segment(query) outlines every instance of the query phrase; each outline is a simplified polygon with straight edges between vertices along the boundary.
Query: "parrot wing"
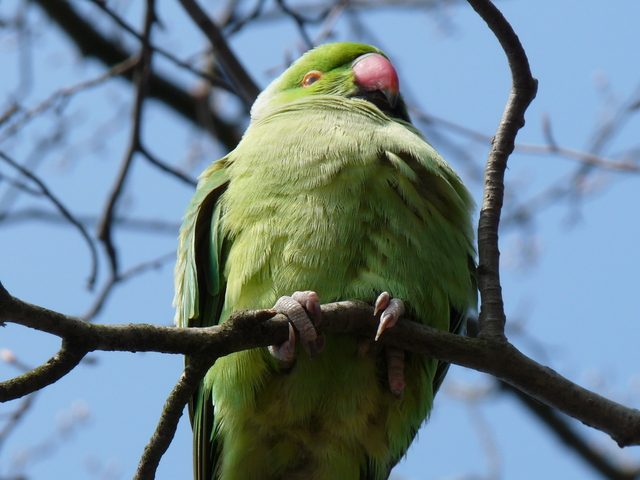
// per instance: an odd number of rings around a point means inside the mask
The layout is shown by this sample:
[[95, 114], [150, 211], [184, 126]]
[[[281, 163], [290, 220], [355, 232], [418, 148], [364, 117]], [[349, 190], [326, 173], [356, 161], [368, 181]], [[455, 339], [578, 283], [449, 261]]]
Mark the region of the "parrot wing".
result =
[[[180, 232], [180, 242], [176, 267], [176, 296], [174, 302], [176, 309], [176, 325], [180, 327], [207, 327], [217, 324], [224, 304], [224, 295], [226, 286], [223, 274], [225, 240], [221, 238], [219, 226], [220, 216], [220, 207], [218, 200], [226, 189], [229, 180], [226, 170], [227, 158], [223, 158], [209, 167], [202, 175], [196, 192], [187, 210]], [[206, 388], [202, 381], [189, 403], [189, 414], [194, 434], [194, 471], [196, 480], [211, 480], [219, 452], [213, 433], [214, 417], [214, 407], [211, 388]], [[187, 356], [186, 363], [190, 362]]]

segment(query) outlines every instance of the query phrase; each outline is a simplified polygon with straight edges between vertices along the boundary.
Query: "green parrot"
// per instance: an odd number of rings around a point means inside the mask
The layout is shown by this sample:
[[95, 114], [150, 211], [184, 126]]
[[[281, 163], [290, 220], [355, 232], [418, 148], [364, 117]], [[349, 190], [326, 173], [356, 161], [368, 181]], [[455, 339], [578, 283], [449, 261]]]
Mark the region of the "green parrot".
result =
[[371, 46], [354, 43], [325, 44], [307, 52], [262, 92], [251, 109], [251, 123], [236, 149], [204, 170], [181, 227], [176, 276], [176, 324], [181, 327], [202, 327], [224, 323], [235, 310], [273, 308], [287, 315], [291, 323], [289, 339], [280, 345], [239, 352], [220, 358], [205, 376], [189, 406], [194, 435], [195, 480], [386, 480], [395, 464], [402, 458], [431, 409], [434, 397], [449, 365], [393, 347], [382, 348], [371, 339], [345, 334], [318, 335], [315, 328], [321, 322], [320, 299], [324, 303], [355, 299], [370, 303], [382, 313], [377, 338], [401, 317], [443, 330], [462, 332], [468, 312], [477, 304], [472, 224], [473, 199], [454, 171], [412, 125], [398, 87], [398, 75], [385, 54]]

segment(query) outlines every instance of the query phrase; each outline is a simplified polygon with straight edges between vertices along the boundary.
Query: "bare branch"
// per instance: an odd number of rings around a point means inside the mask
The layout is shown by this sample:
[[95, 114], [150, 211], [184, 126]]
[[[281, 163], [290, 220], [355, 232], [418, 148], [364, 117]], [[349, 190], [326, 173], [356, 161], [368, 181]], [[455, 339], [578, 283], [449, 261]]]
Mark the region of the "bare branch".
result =
[[[625, 407], [577, 385], [525, 356], [509, 343], [493, 337], [466, 338], [406, 320], [401, 320], [393, 328], [384, 332], [379, 342], [487, 373], [503, 380], [542, 402], [610, 435], [621, 447], [640, 444], [640, 411]], [[113, 325], [97, 325], [31, 305], [11, 296], [0, 285], [0, 322], [12, 322], [60, 336], [81, 345], [84, 351], [76, 350], [77, 363], [87, 351], [97, 350], [114, 351], [151, 351], [174, 354], [223, 356], [236, 351], [281, 343], [288, 338], [289, 330], [288, 319], [272, 310], [237, 311], [222, 325], [206, 328], [183, 328], [161, 327], [145, 324]], [[322, 305], [322, 331], [333, 333], [349, 333], [374, 337], [378, 324], [372, 306], [356, 301]], [[37, 383], [28, 383], [23, 379], [16, 385], [13, 380], [0, 384], [0, 401], [15, 399], [52, 383], [73, 368], [65, 362], [65, 372], [49, 377], [39, 373]]]
[[5, 112], [0, 115], [0, 127], [5, 123], [10, 120], [13, 115], [18, 112], [19, 108], [19, 106], [15, 103], [13, 103]]
[[[549, 143], [543, 144], [515, 143], [515, 151], [523, 153], [542, 155], [556, 155], [607, 170], [620, 171], [634, 173], [640, 173], [640, 165], [632, 162], [618, 160], [584, 151], [561, 146], [556, 142], [554, 138], [549, 137], [547, 121], [543, 122], [543, 130]], [[464, 136], [476, 142], [484, 144], [491, 143], [493, 139], [490, 135], [480, 132], [439, 117], [425, 113], [413, 107], [411, 110], [412, 115], [416, 120], [428, 123], [436, 123], [454, 132]]]
[[527, 57], [517, 36], [500, 11], [488, 0], [467, 0], [470, 4], [483, 19], [496, 36], [506, 54], [512, 76], [512, 86], [510, 96], [492, 145], [485, 172], [485, 188], [478, 229], [478, 253], [479, 257], [478, 280], [481, 297], [480, 326], [480, 337], [493, 337], [504, 340], [505, 315], [499, 274], [498, 230], [504, 195], [504, 174], [509, 156], [514, 148], [515, 138], [519, 129], [524, 125], [524, 113], [535, 96], [538, 82], [532, 77]]
[[620, 132], [624, 123], [628, 121], [634, 113], [637, 113], [638, 105], [640, 101], [640, 85], [639, 83], [629, 97], [617, 108], [615, 112], [609, 120], [603, 123], [595, 134], [588, 152], [595, 154], [599, 154], [604, 148], [607, 143], [612, 141], [616, 133]]
[[349, 4], [349, 0], [341, 0], [337, 2], [327, 14], [323, 25], [321, 29], [313, 41], [313, 45], [318, 45], [327, 39], [331, 34], [336, 23]]
[[133, 120], [132, 131], [129, 148], [121, 167], [117, 178], [108, 199], [98, 227], [98, 238], [103, 242], [110, 261], [112, 277], [117, 279], [118, 273], [118, 263], [117, 254], [112, 236], [112, 224], [116, 203], [119, 198], [135, 154], [141, 150], [141, 126], [143, 105], [148, 93], [151, 70], [152, 51], [149, 41], [152, 26], [156, 20], [153, 1], [149, 0], [145, 17], [143, 39], [138, 68], [138, 76], [136, 80], [136, 94], [133, 112]]
[[38, 177], [33, 174], [28, 170], [13, 160], [0, 150], [0, 157], [25, 176], [38, 185], [42, 192], [56, 207], [61, 214], [72, 224], [77, 228], [88, 245], [91, 253], [92, 261], [92, 267], [88, 282], [89, 288], [92, 289], [96, 281], [98, 270], [98, 257], [97, 250], [93, 241], [84, 227], [69, 211], [57, 198]]
[[285, 14], [293, 19], [304, 42], [307, 49], [313, 48], [313, 44], [311, 39], [305, 29], [305, 24], [308, 23], [308, 20], [294, 10], [287, 6], [284, 0], [276, 0], [277, 5], [280, 7]]
[[243, 102], [246, 108], [249, 109], [259, 94], [260, 90], [248, 74], [228, 45], [222, 33], [212, 20], [208, 17], [195, 0], [180, 0], [180, 2], [192, 19], [209, 40], [213, 49], [217, 61], [218, 61], [236, 89], [238, 95]]
[[74, 344], [63, 341], [62, 347], [56, 355], [50, 359], [44, 364], [20, 376], [4, 382], [0, 383], [0, 402], [4, 402], [16, 399], [40, 390], [45, 387], [54, 383], [66, 375], [76, 367], [88, 352], [86, 349]]
[[231, 24], [231, 27], [226, 30], [228, 36], [232, 35], [243, 28], [247, 24], [253, 20], [259, 18], [265, 4], [265, 0], [258, 0], [252, 12], [247, 15], [242, 19], [232, 24], [234, 17], [234, 8], [237, 4], [237, 1], [232, 1], [227, 9], [224, 22], [223, 21], [221, 26], [226, 27]]
[[124, 272], [118, 274], [118, 276], [113, 276], [106, 282], [97, 296], [93, 304], [86, 313], [80, 316], [81, 319], [88, 322], [92, 321], [104, 306], [108, 297], [111, 293], [116, 285], [120, 284], [133, 277], [152, 269], [157, 269], [161, 267], [169, 261], [174, 261], [176, 256], [175, 251], [171, 252], [151, 261], [141, 263]]
[[[126, 50], [117, 42], [106, 38], [95, 29], [93, 22], [85, 19], [65, 0], [35, 0], [51, 19], [57, 23], [77, 46], [82, 55], [94, 57], [108, 66], [117, 64], [132, 56], [132, 53]], [[202, 126], [202, 101], [197, 95], [193, 95], [159, 74], [152, 73], [149, 82], [149, 96], [153, 97], [158, 99], [188, 120], [198, 126]], [[241, 137], [241, 133], [236, 126], [225, 122], [212, 111], [207, 108], [205, 125], [213, 124], [213, 133], [225, 146], [229, 150], [234, 149]], [[129, 80], [134, 80], [133, 74], [129, 71], [124, 73], [123, 77]]]
[[635, 480], [640, 478], [640, 468], [623, 468], [614, 464], [599, 451], [593, 447], [579, 435], [566, 418], [552, 408], [537, 401], [521, 391], [506, 383], [500, 381], [500, 388], [512, 394], [517, 398], [558, 436], [562, 442], [575, 451], [585, 461], [609, 480]]
[[157, 427], [149, 443], [145, 448], [133, 480], [153, 480], [159, 463], [174, 437], [179, 421], [186, 405], [204, 376], [215, 361], [217, 356], [204, 354], [192, 358], [186, 367], [180, 379], [172, 391], [164, 407]]
[[172, 175], [180, 180], [185, 183], [192, 186], [197, 186], [197, 180], [196, 180], [185, 174], [165, 163], [161, 161], [151, 154], [147, 149], [140, 145], [139, 150], [149, 162], [164, 171]]
[[9, 418], [4, 426], [0, 431], [0, 449], [1, 449], [5, 441], [18, 425], [32, 406], [34, 401], [37, 396], [37, 392], [28, 395], [23, 398], [18, 407], [10, 414]]
[[[179, 222], [138, 218], [129, 218], [115, 216], [112, 223], [120, 228], [138, 232], [144, 232], [170, 235], [175, 238], [180, 226]], [[6, 225], [17, 224], [22, 222], [37, 221], [47, 222], [51, 224], [64, 225], [68, 225], [68, 220], [60, 214], [43, 209], [35, 208], [27, 208], [9, 212], [3, 212], [0, 216], [0, 222]], [[87, 228], [93, 227], [99, 219], [95, 216], [91, 215], [75, 215], [74, 217]], [[34, 195], [41, 195], [40, 191], [32, 190], [27, 186], [20, 184], [20, 188]], [[0, 174], [0, 179], [4, 178]]]
[[80, 92], [102, 84], [106, 81], [112, 78], [123, 74], [137, 65], [139, 61], [139, 57], [133, 56], [115, 65], [102, 74], [92, 79], [78, 83], [69, 87], [63, 88], [55, 92], [42, 102], [33, 108], [25, 111], [21, 111], [19, 118], [6, 128], [0, 136], [0, 143], [15, 135], [25, 124], [48, 110], [56, 107], [64, 102], [68, 101], [70, 97]]
[[[171, 53], [164, 49], [155, 45], [151, 45], [151, 48], [160, 55], [166, 58], [178, 66], [187, 70], [205, 79], [214, 86], [222, 88], [230, 92], [234, 92], [233, 86], [224, 80], [201, 70], [195, 68], [188, 63], [182, 61]], [[101, 0], [91, 0], [95, 5], [106, 13], [121, 27], [142, 42], [144, 41], [143, 36], [137, 32], [121, 18]]]

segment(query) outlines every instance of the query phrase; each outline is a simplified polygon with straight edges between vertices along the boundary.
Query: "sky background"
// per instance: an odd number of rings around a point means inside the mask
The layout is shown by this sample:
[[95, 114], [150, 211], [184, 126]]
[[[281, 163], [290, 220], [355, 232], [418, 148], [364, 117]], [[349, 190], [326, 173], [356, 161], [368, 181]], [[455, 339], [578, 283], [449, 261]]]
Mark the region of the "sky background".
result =
[[[640, 184], [637, 174], [598, 171], [584, 180], [581, 199], [562, 199], [545, 208], [531, 201], [554, 185], [562, 186], [579, 165], [574, 159], [515, 152], [507, 173], [507, 210], [520, 201], [533, 206], [534, 219], [520, 229], [506, 223], [501, 232], [502, 278], [509, 339], [520, 349], [570, 379], [626, 405], [640, 408], [640, 294]], [[164, 401], [182, 372], [182, 357], [156, 354], [96, 353], [69, 375], [38, 394], [19, 428], [0, 447], [0, 479], [22, 473], [30, 479], [131, 479], [143, 449], [154, 430]], [[640, 80], [640, 2], [512, 0], [497, 3], [521, 39], [540, 87], [517, 141], [528, 144], [546, 144], [542, 122], [548, 117], [557, 145], [588, 151], [597, 126], [637, 91]], [[486, 478], [514, 479], [600, 479], [512, 397], [495, 393], [490, 377], [454, 366], [437, 398], [431, 419], [393, 474], [411, 480]], [[399, 72], [401, 87], [408, 99], [424, 112], [491, 137], [495, 131], [509, 93], [510, 77], [502, 49], [482, 20], [464, 3], [452, 2], [439, 9], [379, 10], [359, 17], [374, 38], [367, 39], [387, 53]], [[131, 89], [124, 80], [113, 80], [103, 87], [75, 95], [61, 115], [43, 115], [18, 134], [6, 139], [0, 125], [0, 149], [22, 163], [41, 158], [35, 170], [53, 192], [77, 214], [95, 215], [101, 210], [127, 146]], [[65, 225], [0, 221], [0, 280], [10, 293], [28, 302], [76, 316], [87, 311], [96, 294], [85, 289], [90, 267], [90, 252], [77, 232]], [[21, 9], [34, 27], [27, 41], [8, 28], [0, 29], [0, 113], [14, 100], [32, 109], [58, 89], [100, 75], [105, 68], [96, 61], [86, 62], [36, 6], [25, 8], [23, 1], [0, 2], [0, 19], [7, 19]], [[145, 110], [144, 142], [164, 160], [195, 175], [226, 152], [162, 105], [151, 100]], [[109, 324], [140, 322], [170, 325], [173, 318], [173, 260], [116, 288], [96, 321]], [[286, 18], [252, 25], [231, 39], [231, 46], [262, 88], [282, 70], [287, 56], [298, 57], [300, 42], [294, 22]], [[194, 190], [162, 175], [138, 157], [119, 210], [131, 218], [157, 218], [177, 224]], [[480, 202], [477, 166], [485, 160], [489, 146], [441, 128], [423, 130], [438, 150], [450, 160]], [[159, 16], [170, 28], [155, 31], [153, 41], [184, 58], [205, 47], [204, 39], [173, 1], [158, 0]], [[115, 236], [124, 270], [175, 251], [177, 232], [150, 234], [120, 230]], [[0, 349], [13, 352], [25, 365], [38, 366], [58, 351], [58, 339], [10, 324], [0, 330]], [[189, 478], [191, 469], [191, 435], [186, 414], [156, 476], [160, 480]], [[618, 161], [628, 149], [639, 146], [640, 118], [632, 117], [600, 153]], [[22, 195], [13, 202], [5, 177], [15, 178], [15, 172], [0, 162], [0, 210], [18, 211], [28, 207], [51, 208], [46, 201]], [[623, 464], [640, 465], [640, 453], [637, 448], [621, 450], [605, 435], [572, 422], [595, 445]], [[63, 124], [62, 142], [38, 158], [38, 144]], [[195, 79], [158, 59], [158, 67], [184, 85], [194, 85]], [[141, 25], [140, 5], [120, 1], [117, 5], [134, 25]], [[357, 40], [344, 17], [337, 23], [334, 40]], [[87, 1], [75, 3], [109, 32], [110, 25]], [[0, 381], [17, 375], [16, 368], [0, 361]], [[469, 164], [449, 142], [462, 147], [474, 161]], [[0, 405], [0, 418], [16, 408], [15, 404]], [[99, 282], [106, 281], [107, 264], [102, 261]]]

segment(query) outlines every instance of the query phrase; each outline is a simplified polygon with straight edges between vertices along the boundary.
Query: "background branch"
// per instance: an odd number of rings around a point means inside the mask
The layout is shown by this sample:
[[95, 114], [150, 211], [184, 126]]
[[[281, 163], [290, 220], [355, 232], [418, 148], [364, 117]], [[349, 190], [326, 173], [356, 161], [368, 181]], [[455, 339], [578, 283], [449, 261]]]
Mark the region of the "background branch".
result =
[[70, 223], [77, 228], [81, 235], [88, 245], [91, 255], [92, 265], [88, 283], [89, 288], [92, 289], [96, 281], [98, 273], [98, 254], [93, 240], [85, 228], [70, 212], [39, 178], [31, 173], [30, 171], [16, 162], [0, 150], [0, 157], [6, 162], [30, 180], [37, 184], [42, 194], [52, 202], [63, 217]]
[[259, 88], [251, 78], [233, 52], [232, 52], [220, 30], [212, 20], [208, 17], [195, 0], [180, 0], [180, 2], [192, 19], [209, 40], [211, 44], [215, 57], [234, 86], [238, 95], [248, 110], [254, 102], [260, 92]]
[[[126, 50], [115, 42], [110, 40], [98, 32], [92, 23], [79, 15], [67, 0], [34, 0], [65, 32], [80, 50], [83, 55], [97, 58], [108, 66], [119, 64], [133, 55]], [[212, 125], [212, 133], [230, 150], [234, 149], [241, 137], [241, 133], [236, 126], [227, 123], [209, 109], [206, 109], [206, 117], [204, 118], [201, 98], [186, 91], [168, 79], [156, 73], [151, 73], [149, 80], [149, 96], [159, 100], [189, 121], [197, 125]], [[126, 72], [122, 76], [131, 81], [135, 80], [133, 74]]]
[[132, 115], [133, 123], [129, 147], [108, 199], [101, 219], [98, 226], [98, 237], [103, 243], [107, 251], [110, 262], [112, 278], [117, 278], [119, 272], [117, 254], [112, 236], [112, 222], [117, 202], [121, 194], [135, 154], [142, 150], [141, 128], [143, 108], [149, 88], [149, 84], [152, 68], [151, 64], [153, 52], [150, 45], [150, 38], [152, 26], [156, 21], [155, 8], [153, 0], [147, 0], [141, 50], [136, 79], [136, 92]]

